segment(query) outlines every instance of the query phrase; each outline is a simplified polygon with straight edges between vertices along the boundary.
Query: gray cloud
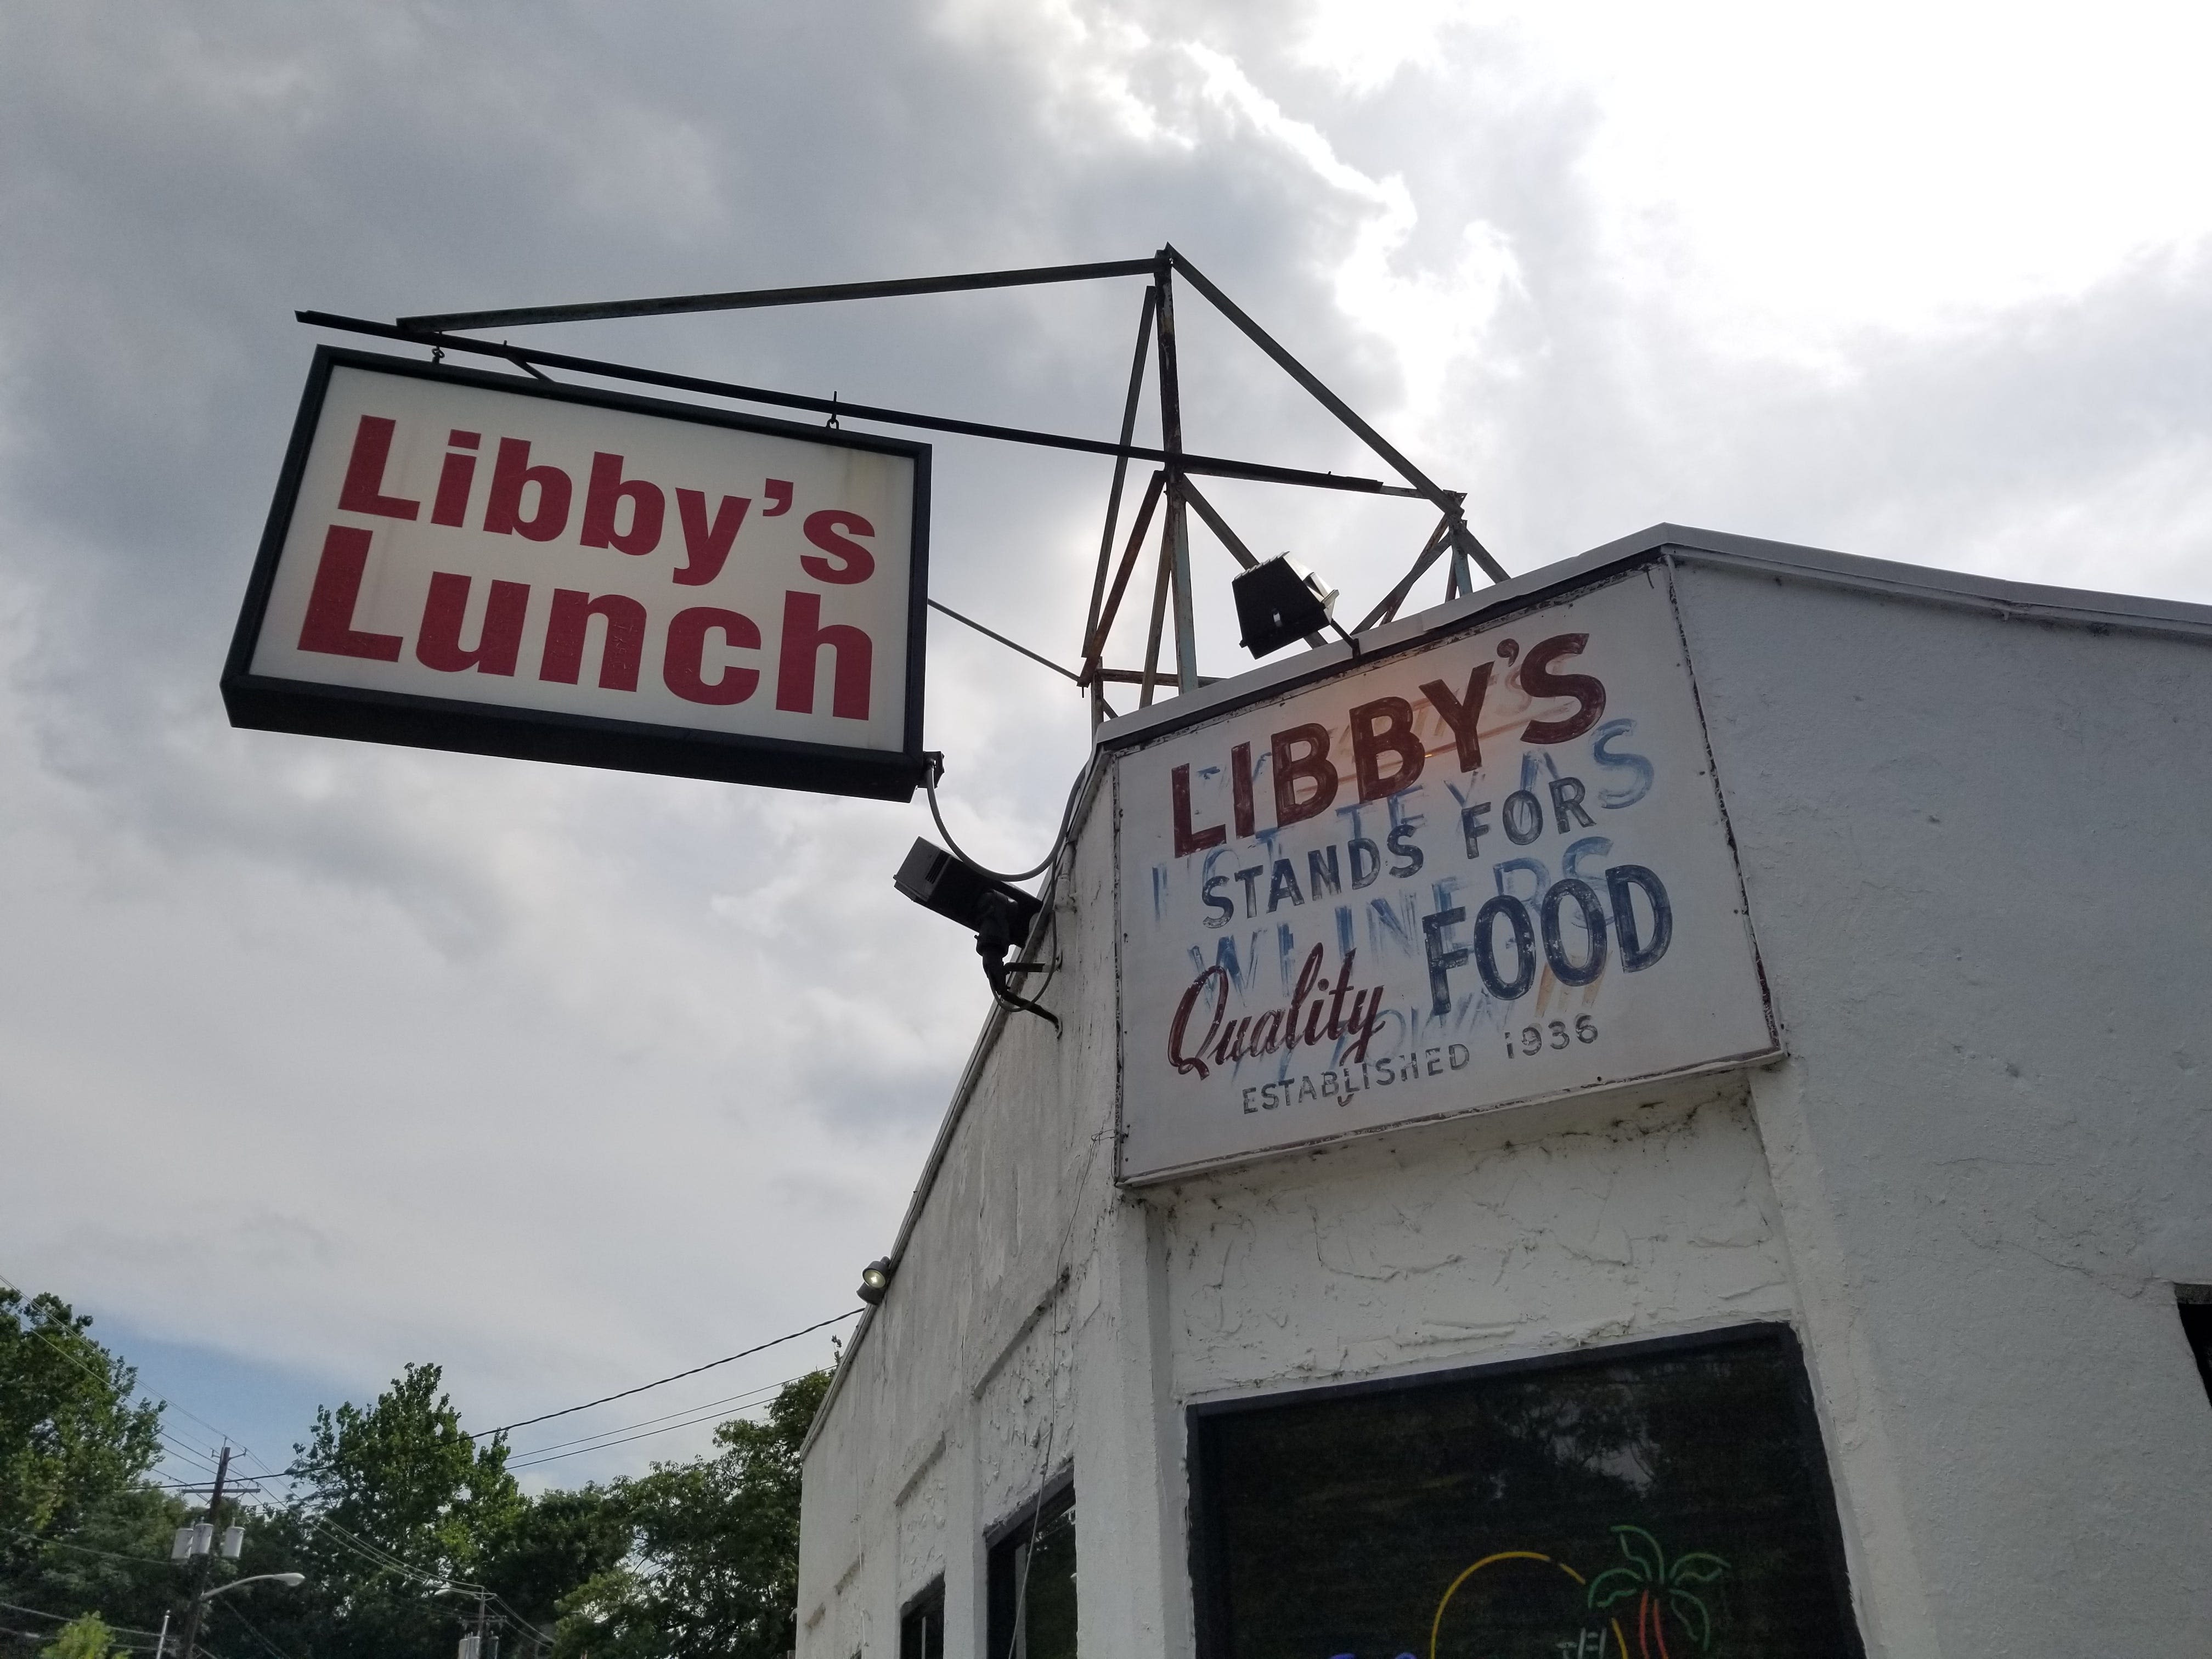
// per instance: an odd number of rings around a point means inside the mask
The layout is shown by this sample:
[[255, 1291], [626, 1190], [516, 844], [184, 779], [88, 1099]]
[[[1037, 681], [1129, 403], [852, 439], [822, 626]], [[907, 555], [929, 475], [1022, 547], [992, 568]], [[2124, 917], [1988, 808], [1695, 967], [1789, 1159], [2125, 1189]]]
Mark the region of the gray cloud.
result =
[[[1446, 26], [1428, 54], [1363, 81], [1301, 55], [1298, 15], [1148, 5], [324, 5], [216, 0], [184, 8], [16, 8], [0, 28], [0, 1269], [165, 1335], [369, 1389], [409, 1358], [439, 1358], [485, 1422], [631, 1381], [820, 1316], [885, 1242], [986, 1002], [967, 940], [888, 888], [922, 810], [229, 732], [214, 685], [312, 341], [295, 306], [370, 314], [1124, 256], [1173, 240], [1443, 481], [1470, 490], [1476, 527], [1519, 569], [1663, 518], [2048, 580], [2205, 597], [2206, 289], [2198, 252], [2152, 253], [2080, 292], [1906, 329], [1861, 325], [1788, 359], [1716, 329], [1703, 299], [1625, 254], [1668, 242], [1626, 236], [1585, 165], [1605, 116], [1599, 94], [1540, 68], [1513, 30]], [[851, 397], [1103, 434], [1118, 414], [1138, 284], [565, 330], [563, 348]], [[939, 446], [936, 591], [1064, 660], [1073, 656], [1105, 481], [1094, 462], [951, 440]], [[940, 620], [933, 625], [931, 741], [949, 751], [948, 811], [979, 856], [1026, 864], [1041, 852], [1085, 738], [1080, 704], [1060, 681]], [[1188, 293], [1181, 300], [1194, 444], [1308, 465], [1377, 465]], [[1364, 609], [1426, 532], [1420, 510], [1224, 486], [1217, 495], [1256, 547], [1308, 553]], [[1236, 659], [1224, 583], [1202, 601], [1209, 667]]]

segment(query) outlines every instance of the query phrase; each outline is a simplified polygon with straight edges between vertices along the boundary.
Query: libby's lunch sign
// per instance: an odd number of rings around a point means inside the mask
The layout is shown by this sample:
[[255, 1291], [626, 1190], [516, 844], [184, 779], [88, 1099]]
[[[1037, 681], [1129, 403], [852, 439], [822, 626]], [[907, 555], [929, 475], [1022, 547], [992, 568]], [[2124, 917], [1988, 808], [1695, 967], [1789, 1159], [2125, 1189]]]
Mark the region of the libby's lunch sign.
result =
[[234, 725], [899, 799], [920, 780], [929, 448], [925, 445], [325, 347], [317, 354], [222, 684]]
[[1502, 620], [1484, 619], [1274, 698], [1147, 740], [1119, 753], [1114, 772], [1121, 1016], [1118, 1178], [1135, 1182], [1359, 1133], [1738, 1062], [1778, 1050], [1665, 567], [1656, 563]]

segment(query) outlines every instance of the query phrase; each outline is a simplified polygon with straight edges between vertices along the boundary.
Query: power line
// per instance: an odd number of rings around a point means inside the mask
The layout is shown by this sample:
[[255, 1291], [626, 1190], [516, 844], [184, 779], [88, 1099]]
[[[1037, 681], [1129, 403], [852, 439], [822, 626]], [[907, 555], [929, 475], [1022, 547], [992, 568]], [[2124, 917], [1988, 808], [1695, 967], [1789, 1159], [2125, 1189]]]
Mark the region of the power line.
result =
[[[0, 1600], [0, 1607], [16, 1613], [54, 1620], [66, 1625], [84, 1615], [64, 1615]], [[122, 1633], [142, 1636], [155, 1636], [155, 1632], [111, 1625], [110, 1629]]]
[[848, 1319], [866, 1310], [855, 1308], [832, 1317], [723, 1358], [653, 1381], [574, 1406], [514, 1422], [490, 1430], [471, 1432], [465, 1437], [472, 1439], [501, 1436], [514, 1429], [573, 1413], [653, 1389], [741, 1359]]
[[[106, 1386], [113, 1386], [113, 1377], [91, 1364], [83, 1356], [73, 1353], [52, 1339], [44, 1330], [27, 1323], [25, 1328], [86, 1375]], [[160, 1408], [172, 1410], [239, 1447], [266, 1468], [268, 1464], [236, 1437], [161, 1396], [145, 1390], [140, 1391]], [[205, 1464], [204, 1455], [160, 1425], [157, 1416], [156, 1433], [175, 1449], [170, 1455]], [[0, 1285], [28, 1300], [35, 1299], [31, 1293], [1, 1274]], [[75, 1333], [82, 1341], [92, 1341], [81, 1332]]]
[[242, 1611], [231, 1602], [227, 1601], [222, 1605], [225, 1611], [238, 1620], [275, 1659], [292, 1659], [286, 1654], [271, 1642], [243, 1614]]
[[521, 1469], [589, 1453], [719, 1419], [725, 1419], [737, 1414], [725, 1408], [719, 1408], [688, 1419], [617, 1438], [592, 1437], [599, 1443], [566, 1443], [578, 1447], [574, 1450], [556, 1450], [507, 1465], [509, 1469]]
[[[770, 1395], [799, 1379], [790, 1377], [782, 1382], [618, 1427], [564, 1443], [553, 1443], [536, 1448], [515, 1451], [510, 1455], [527, 1460], [539, 1458], [543, 1454], [649, 1427], [679, 1417], [703, 1420], [698, 1414], [714, 1415], [720, 1408], [734, 1407]], [[684, 1424], [672, 1424], [672, 1427], [683, 1427]]]

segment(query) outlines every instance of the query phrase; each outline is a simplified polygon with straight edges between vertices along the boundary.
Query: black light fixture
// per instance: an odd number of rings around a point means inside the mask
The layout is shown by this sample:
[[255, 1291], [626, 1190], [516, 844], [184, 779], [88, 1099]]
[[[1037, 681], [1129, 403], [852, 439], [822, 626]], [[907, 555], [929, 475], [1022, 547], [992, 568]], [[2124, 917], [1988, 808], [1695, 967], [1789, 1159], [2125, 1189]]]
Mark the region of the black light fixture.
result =
[[1286, 554], [1261, 562], [1234, 578], [1231, 584], [1242, 636], [1240, 642], [1256, 657], [1264, 656], [1329, 626], [1336, 592], [1324, 590], [1318, 580], [1292, 562]]
[[860, 1301], [872, 1307], [879, 1306], [884, 1298], [893, 1272], [893, 1264], [890, 1257], [879, 1257], [870, 1263], [862, 1270], [860, 1285], [856, 1292]]
[[976, 933], [976, 948], [995, 997], [1006, 1006], [1037, 1014], [1058, 1027], [1057, 1018], [1035, 1003], [1015, 994], [1007, 980], [1010, 972], [1035, 970], [1041, 963], [1007, 961], [1007, 955], [1024, 941], [1043, 906], [1038, 897], [990, 876], [924, 838], [918, 838], [894, 878], [895, 887], [915, 902]]

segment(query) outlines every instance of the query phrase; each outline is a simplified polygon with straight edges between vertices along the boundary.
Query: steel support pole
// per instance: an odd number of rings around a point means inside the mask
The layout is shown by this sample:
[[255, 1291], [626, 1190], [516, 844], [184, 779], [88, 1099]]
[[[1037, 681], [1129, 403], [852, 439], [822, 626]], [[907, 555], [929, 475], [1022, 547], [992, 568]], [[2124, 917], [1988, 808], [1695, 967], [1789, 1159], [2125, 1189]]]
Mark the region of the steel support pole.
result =
[[[1086, 660], [1092, 655], [1091, 643], [1099, 635], [1101, 613], [1126, 480], [1128, 458], [1126, 453], [1116, 456], [1102, 539], [1084, 634]], [[1140, 400], [1144, 374], [1158, 297], [1157, 289], [1148, 286], [1145, 295], [1120, 433], [1120, 444], [1126, 449], [1132, 441]], [[1107, 716], [1102, 686], [1095, 678], [1089, 686], [1092, 726], [1097, 726]]]
[[1182, 461], [1183, 453], [1176, 342], [1174, 324], [1172, 250], [1162, 249], [1155, 283], [1158, 291], [1158, 367], [1163, 448], [1168, 458], [1166, 540], [1163, 556], [1171, 559], [1176, 675], [1179, 694], [1197, 689], [1198, 670], [1186, 500]]

